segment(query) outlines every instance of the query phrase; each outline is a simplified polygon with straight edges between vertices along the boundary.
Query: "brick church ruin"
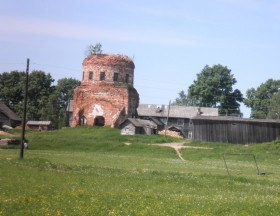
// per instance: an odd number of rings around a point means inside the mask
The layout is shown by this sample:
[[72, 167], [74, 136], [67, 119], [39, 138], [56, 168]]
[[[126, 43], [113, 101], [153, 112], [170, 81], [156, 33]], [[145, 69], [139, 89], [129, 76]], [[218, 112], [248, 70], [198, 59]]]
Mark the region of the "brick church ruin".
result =
[[72, 127], [79, 125], [91, 125], [116, 127], [128, 117], [134, 117], [136, 114], [136, 109], [139, 103], [139, 94], [133, 86], [134, 76], [134, 70], [135, 66], [132, 60], [128, 57], [124, 55], [97, 54], [95, 55], [91, 55], [84, 59], [83, 64], [83, 76], [81, 85], [74, 90], [73, 105]]

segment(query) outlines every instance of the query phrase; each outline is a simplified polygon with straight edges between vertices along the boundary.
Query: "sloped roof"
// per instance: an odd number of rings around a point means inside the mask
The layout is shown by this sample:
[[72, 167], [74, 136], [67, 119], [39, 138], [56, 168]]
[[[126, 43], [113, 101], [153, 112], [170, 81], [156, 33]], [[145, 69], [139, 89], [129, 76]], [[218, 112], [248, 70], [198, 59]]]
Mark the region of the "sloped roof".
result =
[[[172, 118], [191, 118], [197, 116], [199, 110], [200, 108], [201, 116], [218, 116], [218, 108], [197, 107], [183, 106], [178, 106], [172, 105], [170, 106], [169, 117]], [[168, 115], [168, 105], [145, 104], [144, 104], [140, 104], [137, 109], [138, 115], [140, 116], [161, 117], [167, 117]]]
[[165, 124], [160, 120], [154, 117], [150, 117], [150, 120], [154, 122], [156, 125], [160, 126], [164, 126]]
[[29, 121], [28, 120], [27, 125], [47, 125], [45, 126], [51, 125], [51, 121]]
[[124, 121], [128, 121], [130, 122], [136, 127], [144, 127], [157, 128], [157, 126], [153, 121], [141, 119], [133, 118], [129, 118], [126, 120]]
[[196, 116], [191, 119], [196, 120], [205, 120], [222, 121], [239, 122], [247, 122], [264, 123], [273, 123], [280, 124], [280, 120], [261, 119], [257, 119], [243, 118], [231, 116]]
[[9, 118], [13, 120], [20, 121], [22, 120], [17, 116], [17, 114], [13, 112], [10, 108], [3, 103], [0, 103], [0, 112], [1, 112]]

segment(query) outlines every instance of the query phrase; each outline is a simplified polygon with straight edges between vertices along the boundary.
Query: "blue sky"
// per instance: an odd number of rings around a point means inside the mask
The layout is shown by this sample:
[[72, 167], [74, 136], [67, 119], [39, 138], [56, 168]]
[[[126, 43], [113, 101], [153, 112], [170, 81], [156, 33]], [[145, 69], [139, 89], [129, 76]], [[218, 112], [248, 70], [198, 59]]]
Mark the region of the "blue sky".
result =
[[[15, 70], [25, 70], [27, 58], [30, 58], [30, 70], [39, 69], [51, 74], [55, 80], [66, 77], [71, 77], [81, 80], [82, 74], [82, 62], [85, 57], [86, 46], [100, 42], [103, 46], [103, 53], [124, 54], [134, 59], [135, 67], [135, 86], [140, 95], [140, 103], [167, 104], [175, 99], [181, 89], [186, 91], [196, 78], [196, 74], [201, 72], [205, 65], [221, 64], [230, 68], [238, 83], [233, 87], [240, 89], [245, 97], [247, 90], [252, 87], [256, 88], [262, 83], [269, 79], [280, 79], [279, 66], [280, 38], [280, 0], [198, 0], [194, 1], [188, 0], [169, 1], [145, 0], [140, 1], [126, 0], [105, 0], [101, 1], [89, 0], [62, 0], [58, 1], [50, 0], [14, 0], [8, 1], [0, 0], [0, 72]], [[245, 117], [249, 117], [250, 110], [242, 106]]]

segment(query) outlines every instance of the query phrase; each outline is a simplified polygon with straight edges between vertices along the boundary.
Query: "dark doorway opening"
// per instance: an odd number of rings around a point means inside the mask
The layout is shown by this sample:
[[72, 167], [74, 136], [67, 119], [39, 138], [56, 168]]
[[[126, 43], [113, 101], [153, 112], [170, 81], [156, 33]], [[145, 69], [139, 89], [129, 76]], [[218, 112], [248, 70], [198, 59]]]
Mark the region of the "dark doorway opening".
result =
[[86, 125], [87, 121], [86, 117], [83, 115], [80, 119], [81, 125]]
[[104, 126], [105, 124], [105, 120], [103, 116], [98, 116], [95, 118], [94, 125], [99, 126]]

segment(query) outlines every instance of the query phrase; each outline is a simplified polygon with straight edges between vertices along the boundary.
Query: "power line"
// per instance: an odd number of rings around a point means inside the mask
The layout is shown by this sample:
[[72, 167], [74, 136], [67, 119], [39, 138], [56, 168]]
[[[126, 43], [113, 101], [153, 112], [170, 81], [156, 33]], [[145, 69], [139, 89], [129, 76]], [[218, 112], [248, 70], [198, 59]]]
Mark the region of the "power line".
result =
[[81, 71], [81, 69], [68, 68], [68, 67], [53, 65], [49, 65], [38, 63], [32, 62], [31, 61], [32, 65], [36, 65], [40, 66], [49, 67], [61, 69], [75, 71]]
[[4, 62], [0, 62], [0, 65], [22, 65], [26, 64], [24, 62], [18, 63], [20, 62], [8, 62], [10, 63]]

